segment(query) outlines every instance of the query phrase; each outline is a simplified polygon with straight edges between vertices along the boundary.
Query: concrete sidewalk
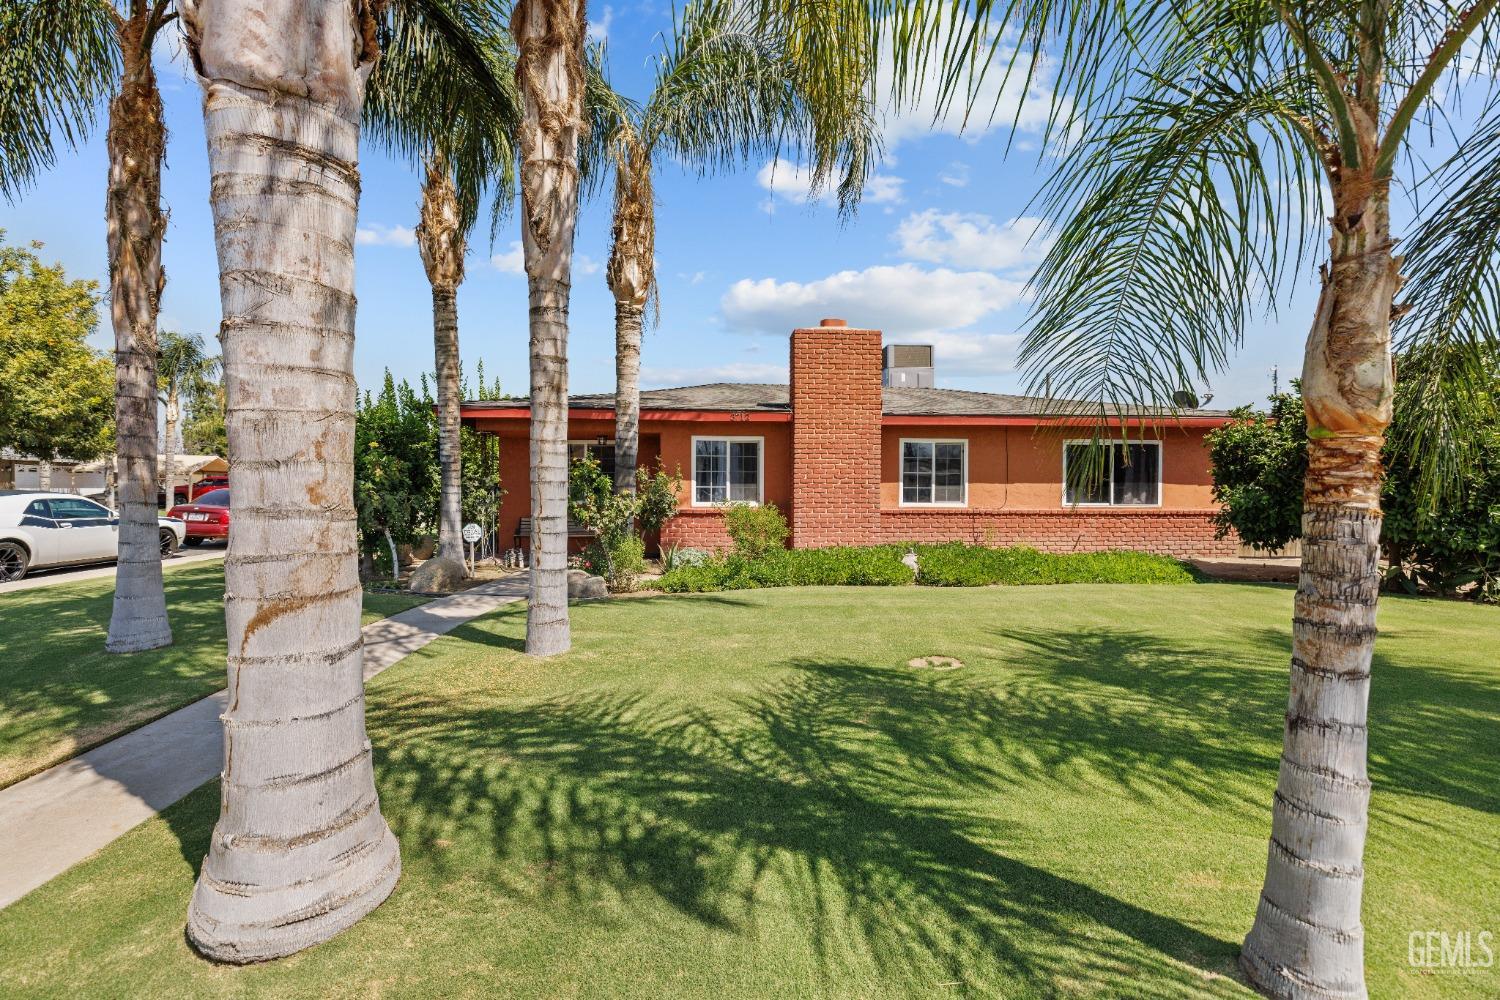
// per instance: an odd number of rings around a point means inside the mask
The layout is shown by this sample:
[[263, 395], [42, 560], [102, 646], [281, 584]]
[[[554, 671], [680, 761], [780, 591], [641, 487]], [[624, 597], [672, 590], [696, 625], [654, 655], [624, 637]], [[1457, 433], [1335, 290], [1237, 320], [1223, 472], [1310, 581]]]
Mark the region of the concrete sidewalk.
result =
[[[0, 909], [112, 842], [122, 834], [220, 774], [223, 762], [222, 726], [219, 718], [224, 709], [226, 692], [222, 691], [0, 791]], [[440, 599], [364, 627], [364, 674], [367, 679], [469, 620], [526, 596], [527, 575], [519, 574]]]

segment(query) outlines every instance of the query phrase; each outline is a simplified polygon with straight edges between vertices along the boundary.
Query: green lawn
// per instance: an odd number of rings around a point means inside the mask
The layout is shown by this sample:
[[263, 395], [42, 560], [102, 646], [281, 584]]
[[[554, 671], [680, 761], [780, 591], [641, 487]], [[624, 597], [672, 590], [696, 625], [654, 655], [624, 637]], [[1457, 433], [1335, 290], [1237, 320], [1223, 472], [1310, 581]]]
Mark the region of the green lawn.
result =
[[[1253, 914], [1263, 869], [1287, 678], [1290, 588], [1247, 585], [1085, 587], [794, 589], [599, 602], [573, 608], [574, 652], [542, 663], [523, 657], [524, 608], [505, 608], [429, 645], [371, 682], [368, 712], [385, 812], [403, 842], [404, 875], [392, 898], [333, 942], [274, 964], [238, 969], [198, 960], [183, 942], [184, 910], [219, 804], [212, 784], [0, 914], [0, 995], [475, 997], [1243, 997], [1233, 962]], [[1500, 973], [1418, 975], [1406, 965], [1410, 931], [1497, 928], [1500, 875], [1500, 612], [1425, 600], [1386, 599], [1372, 697], [1373, 802], [1365, 905], [1369, 983], [1376, 998], [1500, 995]], [[945, 672], [909, 668], [905, 661], [928, 653], [958, 657], [964, 666]]]
[[[114, 585], [112, 577], [64, 584], [0, 595], [0, 788], [222, 688], [226, 682], [222, 563], [215, 561], [168, 568], [164, 578], [175, 642], [169, 649], [128, 655], [106, 655], [103, 646], [111, 612]], [[427, 598], [367, 593], [364, 620], [373, 621], [424, 602]]]

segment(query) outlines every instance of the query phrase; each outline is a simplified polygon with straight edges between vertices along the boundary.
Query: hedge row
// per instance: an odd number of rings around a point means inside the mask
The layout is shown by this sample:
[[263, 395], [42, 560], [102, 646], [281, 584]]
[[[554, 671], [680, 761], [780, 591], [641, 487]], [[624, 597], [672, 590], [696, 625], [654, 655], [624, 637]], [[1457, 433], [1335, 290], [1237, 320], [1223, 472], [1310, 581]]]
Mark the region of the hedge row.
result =
[[871, 547], [833, 547], [817, 549], [777, 550], [755, 560], [734, 554], [710, 558], [698, 565], [681, 567], [664, 574], [657, 583], [661, 590], [673, 593], [686, 593], [771, 587], [828, 585], [877, 586], [898, 586], [913, 583], [913, 572], [900, 560], [905, 550], [891, 546]]
[[964, 586], [1084, 583], [1139, 584], [1179, 584], [1194, 582], [1192, 572], [1181, 562], [1166, 556], [1130, 551], [1053, 554], [1022, 547], [996, 549], [956, 543], [916, 546], [920, 568], [919, 583], [936, 586]]
[[[679, 593], [810, 585], [898, 586], [916, 583], [935, 586], [966, 586], [1077, 583], [1128, 583], [1173, 584], [1193, 582], [1193, 575], [1181, 562], [1164, 556], [1126, 551], [1056, 555], [1022, 547], [995, 549], [955, 542], [935, 545], [891, 545], [774, 551], [756, 560], [733, 554], [713, 557], [697, 565], [679, 567], [662, 576], [657, 585], [666, 592]], [[911, 551], [917, 554], [920, 570], [917, 579], [901, 558]]]

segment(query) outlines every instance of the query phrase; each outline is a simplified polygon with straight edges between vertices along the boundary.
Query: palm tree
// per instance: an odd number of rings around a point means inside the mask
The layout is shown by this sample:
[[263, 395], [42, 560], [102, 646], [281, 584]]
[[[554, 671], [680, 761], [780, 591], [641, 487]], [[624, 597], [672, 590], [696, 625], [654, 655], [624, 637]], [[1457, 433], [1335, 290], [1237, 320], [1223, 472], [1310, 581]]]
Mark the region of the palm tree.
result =
[[88, 0], [62, 5], [35, 0], [16, 0], [0, 9], [0, 192], [11, 198], [54, 160], [56, 142], [73, 147], [91, 132], [98, 107], [108, 97], [106, 217], [112, 322], [116, 341], [116, 424], [119, 527], [116, 587], [106, 647], [110, 652], [131, 652], [167, 646], [173, 641], [164, 598], [156, 507], [157, 441], [156, 340], [158, 307], [165, 279], [160, 260], [165, 221], [160, 194], [165, 138], [162, 104], [152, 64], [154, 43], [176, 16], [172, 0]]
[[834, 93], [836, 108], [809, 108], [810, 101], [828, 99], [829, 90], [799, 90], [806, 77], [778, 33], [761, 31], [742, 5], [715, 0], [690, 5], [674, 29], [669, 50], [658, 61], [654, 90], [638, 111], [624, 104], [608, 135], [615, 175], [612, 245], [605, 277], [616, 301], [616, 424], [615, 479], [617, 491], [634, 491], [639, 447], [639, 372], [643, 318], [656, 293], [653, 173], [662, 157], [705, 173], [758, 156], [776, 157], [820, 142], [844, 174], [840, 187], [845, 209], [852, 208], [879, 140], [865, 81]]
[[512, 9], [510, 25], [517, 52], [515, 76], [524, 111], [517, 138], [520, 152], [521, 229], [530, 308], [530, 444], [532, 543], [526, 653], [533, 655], [564, 653], [570, 646], [566, 577], [567, 437], [567, 319], [574, 234], [579, 201], [581, 142], [585, 128], [584, 3], [580, 0], [517, 0]]
[[[463, 279], [468, 240], [485, 194], [493, 194], [493, 215], [497, 222], [514, 196], [514, 132], [522, 114], [513, 81], [514, 60], [508, 37], [498, 24], [470, 17], [475, 29], [495, 31], [480, 38], [482, 56], [490, 61], [492, 78], [503, 88], [497, 101], [493, 92], [464, 85], [466, 78], [453, 53], [435, 45], [391, 44], [371, 80], [365, 108], [366, 129], [379, 144], [421, 165], [424, 174], [417, 242], [433, 296], [434, 338], [438, 406], [441, 485], [439, 520], [439, 554], [464, 566], [461, 511], [460, 360], [458, 341], [457, 290]], [[402, 16], [399, 9], [393, 13], [392, 34], [401, 35], [420, 30], [420, 22]], [[471, 15], [479, 8], [470, 1]]]
[[157, 379], [161, 388], [160, 399], [165, 411], [165, 425], [163, 441], [163, 458], [167, 504], [174, 504], [173, 464], [181, 398], [186, 393], [194, 393], [218, 374], [219, 358], [206, 354], [203, 336], [196, 334], [185, 335], [172, 331], [161, 331], [158, 336]]
[[[1497, 207], [1500, 203], [1500, 102], [1486, 81], [1500, 62], [1496, 0], [1463, 6], [1273, 0], [1122, 5], [1084, 0], [1015, 0], [969, 38], [1000, 37], [1058, 68], [1053, 138], [1064, 155], [1042, 201], [1057, 225], [1056, 240], [1032, 281], [1037, 305], [1021, 355], [1035, 386], [1047, 382], [1064, 397], [1103, 401], [1090, 408], [1099, 422], [1160, 403], [1223, 364], [1242, 340], [1245, 318], [1274, 297], [1326, 234], [1321, 293], [1306, 345], [1302, 384], [1309, 431], [1301, 576], [1295, 603], [1289, 701], [1263, 893], [1239, 962], [1252, 983], [1269, 996], [1296, 998], [1364, 997], [1361, 895], [1370, 785], [1366, 767], [1368, 701], [1378, 589], [1382, 442], [1393, 413], [1392, 322], [1401, 317], [1408, 343], [1456, 345], [1453, 362], [1426, 376], [1431, 415], [1418, 431], [1439, 487], [1461, 464], [1452, 429], [1467, 420], [1496, 418], [1469, 390], [1483, 375], [1481, 344], [1495, 342]], [[1402, 163], [1420, 186], [1404, 258], [1395, 254], [1390, 193]], [[944, 86], [958, 88], [974, 63], [951, 63]], [[1021, 57], [1006, 67], [1029, 75], [1038, 63]]]
[[358, 1], [288, 4], [279, 0], [180, 0], [191, 55], [202, 84], [220, 277], [228, 436], [236, 470], [232, 512], [235, 529], [225, 563], [229, 685], [220, 815], [188, 909], [188, 937], [198, 950], [216, 959], [242, 963], [279, 957], [326, 939], [354, 923], [386, 898], [400, 874], [399, 846], [381, 814], [365, 727], [356, 523], [352, 499], [354, 411], [354, 241], [359, 190], [358, 141], [367, 80], [382, 46], [440, 45], [454, 53], [455, 83], [495, 97], [502, 92], [479, 51], [474, 21], [494, 18], [486, 4], [407, 0], [389, 7]]

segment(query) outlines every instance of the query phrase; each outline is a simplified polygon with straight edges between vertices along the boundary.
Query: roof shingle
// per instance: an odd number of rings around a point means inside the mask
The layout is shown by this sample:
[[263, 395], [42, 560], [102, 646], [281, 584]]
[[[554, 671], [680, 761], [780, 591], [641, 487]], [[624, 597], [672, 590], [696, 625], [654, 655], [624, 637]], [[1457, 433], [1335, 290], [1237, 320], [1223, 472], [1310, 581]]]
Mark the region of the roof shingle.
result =
[[[883, 416], [1042, 416], [1058, 414], [1060, 401], [1038, 397], [936, 388], [886, 387], [883, 391]], [[722, 383], [641, 391], [641, 410], [702, 410], [736, 412], [790, 410], [788, 386], [784, 384]], [[569, 400], [570, 408], [613, 410], [615, 401], [613, 393], [575, 394]], [[519, 398], [514, 400], [465, 402], [464, 406], [478, 408], [488, 406], [529, 407], [529, 399]], [[1227, 411], [1198, 409], [1182, 412], [1195, 416], [1227, 416]], [[1164, 410], [1146, 412], [1140, 415], [1162, 416], [1168, 413]], [[1082, 404], [1062, 404], [1077, 413]]]

